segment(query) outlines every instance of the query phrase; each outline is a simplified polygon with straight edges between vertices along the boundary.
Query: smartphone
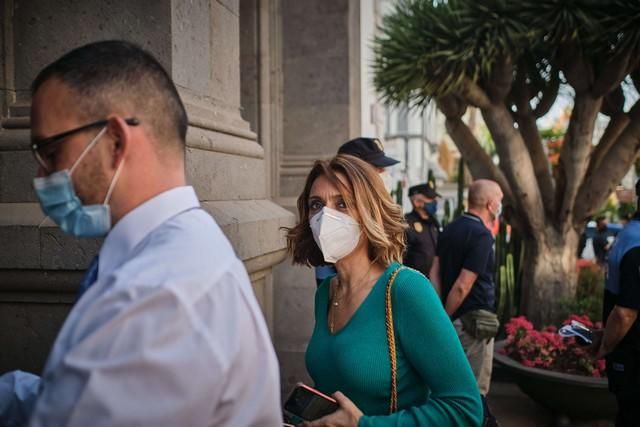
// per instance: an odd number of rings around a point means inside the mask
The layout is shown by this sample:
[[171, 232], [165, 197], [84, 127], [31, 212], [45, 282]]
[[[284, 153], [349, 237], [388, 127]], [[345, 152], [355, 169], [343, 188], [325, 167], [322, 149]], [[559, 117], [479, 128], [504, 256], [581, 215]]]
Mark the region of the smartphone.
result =
[[284, 410], [306, 421], [312, 421], [332, 413], [339, 409], [337, 401], [331, 397], [324, 394], [317, 390], [302, 383], [298, 383], [287, 399], [284, 405]]

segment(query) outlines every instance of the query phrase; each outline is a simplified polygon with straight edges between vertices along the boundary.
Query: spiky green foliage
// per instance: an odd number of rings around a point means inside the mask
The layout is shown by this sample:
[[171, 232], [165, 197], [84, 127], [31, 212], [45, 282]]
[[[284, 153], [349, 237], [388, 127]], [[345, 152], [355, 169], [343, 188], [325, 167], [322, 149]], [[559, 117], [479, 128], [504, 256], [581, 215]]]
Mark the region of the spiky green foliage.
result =
[[[505, 205], [513, 211], [512, 225], [521, 232], [531, 260], [523, 264], [522, 275], [528, 283], [523, 290], [524, 312], [538, 323], [550, 322], [557, 316], [559, 298], [574, 294], [577, 276], [566, 257], [574, 256], [578, 233], [587, 217], [601, 206], [640, 154], [640, 103], [630, 95], [629, 85], [640, 87], [640, 0], [401, 0], [392, 14], [385, 19], [375, 41], [374, 82], [383, 99], [390, 104], [403, 104], [419, 108], [433, 100], [445, 117], [445, 125], [474, 178], [494, 179], [503, 189]], [[574, 105], [556, 165], [551, 169], [536, 123], [552, 107], [560, 92], [570, 87]], [[463, 118], [468, 106], [478, 108], [491, 136], [499, 162], [495, 164]], [[600, 138], [594, 145], [596, 120], [601, 113], [611, 118]], [[514, 254], [514, 264], [522, 259]], [[521, 276], [515, 264], [515, 276]]]
[[558, 77], [551, 69], [551, 63], [559, 58], [559, 51], [562, 47], [596, 54], [640, 53], [640, 2], [636, 0], [517, 0], [456, 0], [444, 1], [422, 0], [401, 0], [392, 15], [386, 17], [374, 42], [375, 59], [373, 65], [375, 86], [386, 102], [393, 105], [405, 104], [423, 106], [433, 98], [445, 95], [461, 89], [466, 79], [477, 82], [491, 77], [493, 68], [506, 56], [514, 63], [519, 63], [530, 80], [541, 90]]

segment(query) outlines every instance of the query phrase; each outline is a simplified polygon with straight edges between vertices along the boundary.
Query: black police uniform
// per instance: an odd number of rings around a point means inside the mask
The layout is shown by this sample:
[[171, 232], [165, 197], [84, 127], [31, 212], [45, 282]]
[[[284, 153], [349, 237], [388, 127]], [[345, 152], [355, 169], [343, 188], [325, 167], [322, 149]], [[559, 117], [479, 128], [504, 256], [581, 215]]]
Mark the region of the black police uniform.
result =
[[406, 233], [407, 247], [404, 257], [403, 264], [419, 271], [428, 277], [436, 252], [439, 231], [438, 224], [431, 218], [424, 220], [415, 210], [405, 215], [408, 226]]
[[[616, 305], [636, 310], [640, 310], [640, 214], [636, 213], [634, 217], [618, 236], [609, 253], [607, 277], [605, 286], [603, 318], [605, 325], [610, 314]], [[624, 338], [606, 358], [609, 388], [616, 396], [618, 403], [618, 414], [616, 422], [616, 427], [627, 426], [640, 426], [640, 319], [636, 319]]]

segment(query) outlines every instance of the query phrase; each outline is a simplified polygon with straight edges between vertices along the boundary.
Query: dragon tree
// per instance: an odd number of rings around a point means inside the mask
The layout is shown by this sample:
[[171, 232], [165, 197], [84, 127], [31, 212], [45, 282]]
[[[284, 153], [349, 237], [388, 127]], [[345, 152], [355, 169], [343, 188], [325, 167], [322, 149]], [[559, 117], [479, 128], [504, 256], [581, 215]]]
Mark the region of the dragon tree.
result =
[[[387, 104], [422, 108], [434, 102], [446, 118], [446, 129], [467, 162], [472, 177], [493, 179], [502, 186], [506, 204], [515, 212], [513, 223], [524, 236], [526, 259], [524, 263], [521, 305], [522, 311], [538, 325], [556, 320], [561, 300], [575, 295], [577, 280], [576, 260], [579, 235], [588, 217], [604, 203], [637, 158], [640, 150], [640, 108], [634, 87], [640, 89], [640, 0], [404, 0], [386, 17], [374, 42], [375, 58], [373, 65], [375, 86]], [[558, 99], [560, 92], [572, 97], [573, 108], [557, 165], [551, 169], [537, 126], [537, 119], [545, 115]], [[462, 120], [468, 107], [478, 107], [494, 142], [499, 161], [497, 166]], [[603, 134], [596, 140], [594, 130], [598, 115], [606, 115], [609, 120]]]

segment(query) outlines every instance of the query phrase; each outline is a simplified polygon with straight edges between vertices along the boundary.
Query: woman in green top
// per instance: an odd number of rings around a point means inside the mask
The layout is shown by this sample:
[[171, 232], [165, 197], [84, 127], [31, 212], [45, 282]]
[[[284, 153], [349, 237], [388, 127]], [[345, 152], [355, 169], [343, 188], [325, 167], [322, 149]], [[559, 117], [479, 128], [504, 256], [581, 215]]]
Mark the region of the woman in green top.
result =
[[338, 274], [324, 280], [317, 291], [315, 299], [315, 327], [306, 354], [307, 368], [318, 389], [335, 397], [340, 406], [339, 410], [321, 419], [304, 424], [310, 426], [480, 426], [483, 416], [481, 400], [474, 377], [453, 327], [429, 281], [421, 273], [405, 268], [399, 271], [391, 289], [391, 301], [397, 360], [397, 411], [390, 413], [391, 385], [391, 366], [385, 321], [385, 295], [388, 281], [394, 271], [399, 268], [404, 248], [404, 224], [400, 208], [393, 203], [376, 171], [368, 164], [352, 156], [340, 155], [331, 160], [316, 162], [306, 181], [305, 187], [297, 202], [300, 222], [287, 233], [288, 248], [295, 263], [316, 266], [327, 262], [335, 264]]

